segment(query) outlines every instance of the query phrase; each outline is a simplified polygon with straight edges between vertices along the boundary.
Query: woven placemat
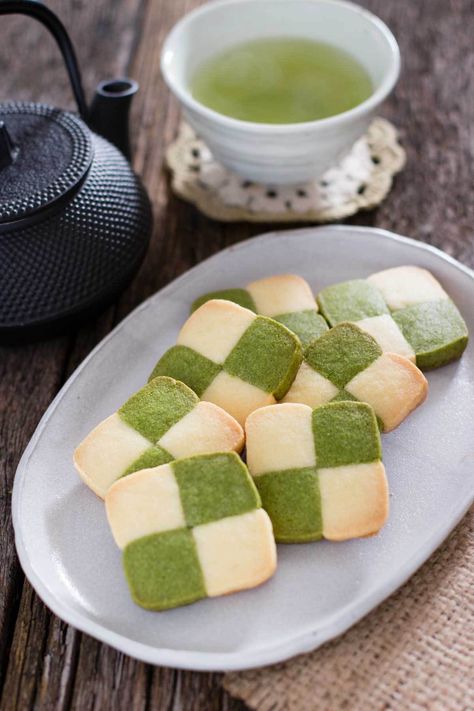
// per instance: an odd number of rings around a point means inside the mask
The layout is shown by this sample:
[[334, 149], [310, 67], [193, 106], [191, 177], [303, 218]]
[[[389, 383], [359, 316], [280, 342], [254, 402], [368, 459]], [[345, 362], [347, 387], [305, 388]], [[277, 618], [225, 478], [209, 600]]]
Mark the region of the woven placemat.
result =
[[280, 222], [325, 222], [341, 220], [361, 210], [372, 209], [384, 200], [391, 187], [394, 175], [402, 169], [405, 163], [405, 153], [398, 141], [398, 134], [394, 126], [386, 120], [377, 117], [370, 126], [367, 133], [355, 143], [350, 152], [338, 165], [331, 168], [318, 180], [294, 186], [269, 186], [245, 180], [225, 168], [215, 160], [207, 147], [186, 123], [181, 124], [178, 136], [168, 149], [166, 157], [167, 164], [172, 173], [172, 189], [179, 196], [195, 204], [201, 212], [212, 218], [223, 221]]
[[259, 711], [469, 711], [474, 705], [474, 508], [430, 560], [393, 596], [340, 638], [324, 645], [314, 652], [275, 666], [246, 672], [226, 674], [223, 681], [226, 690]]

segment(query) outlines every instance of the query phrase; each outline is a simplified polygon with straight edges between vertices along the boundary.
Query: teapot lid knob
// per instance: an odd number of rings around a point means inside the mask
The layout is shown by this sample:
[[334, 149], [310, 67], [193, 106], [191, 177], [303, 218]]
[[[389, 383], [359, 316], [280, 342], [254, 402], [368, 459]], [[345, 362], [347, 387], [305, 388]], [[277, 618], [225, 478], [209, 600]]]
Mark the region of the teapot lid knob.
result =
[[4, 122], [0, 120], [0, 170], [12, 164], [15, 160], [18, 154], [18, 148], [14, 144]]
[[93, 149], [89, 130], [81, 120], [73, 114], [43, 105], [26, 102], [0, 104], [0, 233], [11, 228], [13, 224], [25, 223], [36, 219], [36, 214], [64, 199], [72, 199], [72, 195], [79, 189], [90, 167], [93, 157]]

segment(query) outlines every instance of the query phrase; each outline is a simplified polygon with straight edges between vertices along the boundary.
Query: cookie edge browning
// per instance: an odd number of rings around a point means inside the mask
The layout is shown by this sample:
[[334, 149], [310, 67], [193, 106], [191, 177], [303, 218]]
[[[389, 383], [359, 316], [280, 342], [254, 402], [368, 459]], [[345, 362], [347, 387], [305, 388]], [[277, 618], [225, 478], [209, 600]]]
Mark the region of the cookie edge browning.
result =
[[[388, 482], [384, 465], [379, 459], [373, 462], [334, 468], [323, 468], [318, 471], [321, 503], [323, 530], [323, 538], [330, 541], [337, 542], [372, 536], [377, 534], [385, 524], [389, 515], [389, 491]], [[349, 470], [356, 467], [367, 468], [372, 467], [375, 469], [376, 483], [378, 489], [376, 495], [377, 505], [372, 511], [372, 516], [369, 522], [358, 530], [349, 527], [354, 525], [347, 523], [347, 517], [345, 522], [346, 528], [342, 527], [336, 527], [337, 531], [326, 530], [325, 515], [327, 504], [325, 484], [324, 479], [338, 476], [338, 471], [344, 475]]]
[[[391, 312], [402, 309], [415, 304], [428, 302], [450, 298], [443, 287], [429, 269], [415, 265], [401, 265], [396, 267], [392, 267], [373, 273], [367, 277], [367, 281], [379, 290]], [[422, 279], [426, 280], [430, 287], [435, 290], [436, 295], [406, 303], [397, 296], [393, 297], [393, 290], [384, 283], [384, 278], [389, 275], [390, 280], [396, 272], [401, 281], [409, 274], [417, 273]]]
[[[405, 357], [395, 353], [386, 352], [381, 355], [379, 359], [386, 358], [403, 367], [406, 372], [410, 374], [412, 382], [417, 383], [419, 387], [417, 395], [408, 403], [401, 416], [390, 418], [388, 423], [382, 417], [370, 401], [364, 399], [357, 398], [359, 402], [363, 402], [372, 406], [378, 419], [382, 425], [382, 431], [386, 433], [395, 429], [419, 406], [425, 401], [428, 393], [428, 381], [420, 369], [413, 363]], [[348, 388], [348, 392], [352, 395], [350, 388]], [[360, 375], [366, 371], [361, 371]]]
[[[123, 426], [128, 428], [135, 433], [136, 439], [141, 438], [147, 442], [147, 446], [128, 466], [132, 465], [135, 460], [144, 454], [147, 449], [153, 447], [155, 443], [148, 439], [125, 418], [121, 414], [121, 410], [127, 403], [144, 390], [148, 391], [153, 388], [152, 382], [156, 378], [150, 378], [149, 381], [138, 390], [131, 394], [128, 399], [112, 413], [95, 425], [73, 451], [73, 463], [75, 468], [84, 484], [94, 492], [99, 498], [104, 499], [108, 488], [124, 474], [129, 467], [125, 466], [123, 472], [113, 480], [106, 490], [98, 486], [84, 469], [84, 451], [87, 445], [99, 436], [99, 432], [111, 418], [117, 417]], [[194, 402], [194, 407], [199, 403], [199, 399], [195, 392], [184, 383], [169, 376], [155, 376], [161, 380], [170, 381], [173, 385], [178, 387], [184, 394], [189, 394]]]
[[[235, 452], [222, 452], [215, 455], [222, 454], [236, 462], [244, 474], [246, 480], [256, 495], [255, 507], [240, 513], [192, 526], [187, 522], [176, 473], [173, 469], [174, 462], [148, 470], [143, 470], [113, 484], [107, 493], [106, 502], [106, 513], [113, 538], [125, 557], [128, 548], [141, 541], [162, 534], [178, 532], [187, 532], [192, 540], [203, 586], [203, 593], [191, 599], [174, 604], [158, 605], [147, 603], [138, 596], [130, 578], [130, 572], [124, 562], [126, 576], [133, 601], [143, 608], [158, 611], [177, 607], [194, 602], [203, 597], [215, 597], [254, 588], [266, 582], [275, 572], [277, 563], [277, 554], [271, 521], [268, 515], [262, 507], [259, 495], [247, 468]], [[180, 525], [165, 526], [157, 531], [145, 533], [129, 539], [120, 535], [117, 540], [114, 517], [122, 517], [125, 500], [117, 508], [115, 498], [121, 497], [124, 489], [125, 494], [137, 484], [148, 483], [153, 479], [160, 478], [162, 473], [173, 480], [172, 495], [179, 500], [179, 520], [172, 522]], [[208, 547], [207, 564], [219, 566], [219, 559], [215, 554], [220, 552], [219, 536], [206, 540], [206, 534], [216, 528], [219, 535], [219, 529], [240, 520], [249, 521], [256, 526], [252, 532], [253, 537], [258, 536], [257, 546], [247, 545], [249, 562], [253, 564], [252, 574], [248, 576], [245, 569], [240, 581], [232, 581], [235, 566], [227, 566], [226, 575], [231, 578], [231, 583], [223, 586], [221, 582], [217, 585], [215, 580], [207, 575], [208, 567], [204, 566], [203, 548]], [[237, 545], [234, 558], [238, 559], [240, 550]], [[207, 455], [196, 455], [196, 458], [205, 459]], [[213, 583], [208, 587], [209, 578]], [[233, 534], [231, 529], [226, 535]], [[257, 556], [253, 554], [257, 547]]]
[[[212, 522], [191, 528], [195, 544], [204, 582], [206, 593], [209, 598], [219, 597], [250, 589], [254, 589], [269, 580], [275, 573], [277, 566], [277, 553], [275, 540], [271, 520], [267, 513], [261, 506], [250, 511], [235, 516], [222, 518]], [[209, 591], [206, 570], [203, 564], [202, 551], [202, 540], [199, 540], [201, 531], [208, 527], [213, 527], [218, 528], [227, 524], [222, 523], [244, 518], [257, 518], [261, 519], [260, 524], [261, 528], [262, 540], [264, 544], [264, 551], [266, 558], [262, 563], [259, 573], [252, 582], [247, 582], [238, 586], [234, 584], [227, 589], [220, 591]]]
[[128, 465], [124, 466], [124, 471], [140, 456], [148, 449], [152, 447], [153, 443], [149, 441], [142, 435], [121, 418], [117, 410], [113, 413], [99, 422], [74, 449], [73, 456], [73, 462], [75, 469], [83, 483], [96, 495], [103, 500], [107, 492], [114, 483], [120, 479], [121, 475], [112, 480], [111, 484], [105, 489], [97, 484], [97, 483], [86, 470], [84, 460], [87, 455], [87, 448], [96, 440], [102, 438], [102, 430], [112, 418], [117, 418], [123, 426], [130, 429], [135, 434], [137, 441], [140, 437], [147, 444], [141, 455], [139, 453]]
[[[149, 389], [155, 379], [171, 381], [173, 385], [184, 392], [189, 391], [194, 400], [194, 404], [190, 411], [168, 429], [160, 440], [164, 437], [186, 417], [198, 407], [206, 406], [213, 409], [217, 417], [221, 419], [222, 424], [233, 440], [233, 445], [230, 449], [226, 449], [221, 446], [214, 450], [209, 450], [193, 453], [185, 456], [195, 456], [209, 452], [230, 451], [241, 452], [245, 443], [245, 436], [243, 427], [228, 411], [216, 404], [200, 400], [191, 388], [183, 382], [167, 376], [158, 376], [151, 380], [142, 388], [134, 393], [113, 413], [98, 423], [77, 446], [73, 453], [73, 463], [75, 468], [84, 484], [96, 494], [99, 498], [104, 499], [111, 486], [125, 475], [129, 476], [126, 465], [123, 471], [113, 480], [107, 488], [100, 487], [85, 469], [84, 464], [85, 451], [90, 443], [101, 436], [101, 430], [111, 418], [118, 418], [122, 426], [129, 429], [137, 441], [141, 438], [144, 444], [144, 449], [141, 455], [139, 454], [131, 461], [129, 466], [147, 451], [155, 446], [163, 448], [156, 442], [150, 441], [121, 416], [120, 411], [122, 407], [138, 393], [147, 388]], [[183, 457], [176, 457], [170, 453], [170, 461]]]
[[[405, 337], [399, 326], [393, 317], [393, 314], [383, 314], [379, 316], [369, 317], [355, 322], [357, 326], [368, 333], [374, 338], [381, 348], [383, 352], [394, 352], [399, 354], [416, 364], [416, 357], [415, 350]], [[393, 343], [396, 339], [397, 343]], [[387, 342], [390, 341], [390, 346]]]
[[[256, 312], [260, 315], [275, 319], [274, 318], [279, 315], [289, 313], [297, 313], [301, 311], [312, 309], [318, 312], [319, 308], [309, 283], [302, 276], [295, 274], [278, 274], [253, 281], [246, 286], [246, 288], [256, 306]], [[283, 310], [272, 308], [268, 308], [267, 303], [271, 298], [269, 292], [276, 289], [280, 292], [290, 283], [296, 286], [301, 291], [300, 296], [301, 300], [300, 304], [296, 309], [286, 306]], [[261, 288], [265, 293], [262, 299]], [[260, 307], [265, 301], [263, 311]]]
[[[418, 398], [413, 401], [411, 406], [408, 410], [403, 418], [398, 424], [399, 424], [407, 417], [418, 407], [424, 403], [428, 395], [429, 387], [428, 380], [418, 366], [406, 358], [398, 354], [389, 352], [386, 355], [391, 358], [394, 362], [403, 363], [408, 371], [409, 370], [413, 373], [414, 379], [418, 381], [420, 386], [420, 390]], [[390, 429], [395, 429], [398, 425], [385, 430], [387, 432], [392, 430]]]
[[[186, 518], [182, 503], [177, 480], [171, 462], [148, 469], [142, 469], [118, 480], [108, 489], [105, 498], [105, 514], [116, 546], [123, 551], [131, 543], [141, 538], [182, 528], [186, 528]], [[157, 504], [151, 500], [148, 494], [145, 507], [150, 509], [143, 514], [143, 505], [140, 519], [140, 526], [152, 529], [137, 534], [130, 537], [130, 532], [134, 527], [130, 524], [128, 499], [138, 499], [143, 501], [143, 490], [147, 491], [154, 490], [155, 498], [158, 490], [162, 499], [166, 497], [165, 520], [161, 522], [156, 514]]]

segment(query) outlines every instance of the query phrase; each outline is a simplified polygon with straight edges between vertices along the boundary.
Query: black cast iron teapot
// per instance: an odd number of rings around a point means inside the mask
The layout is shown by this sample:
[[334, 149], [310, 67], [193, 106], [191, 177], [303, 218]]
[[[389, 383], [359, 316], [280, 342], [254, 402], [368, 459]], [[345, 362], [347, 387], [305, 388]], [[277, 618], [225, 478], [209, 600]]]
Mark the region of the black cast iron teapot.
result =
[[34, 0], [0, 0], [0, 15], [21, 13], [36, 18], [52, 33], [63, 55], [79, 111], [78, 115], [42, 104], [22, 102], [0, 103], [0, 342], [10, 342], [47, 336], [56, 333], [109, 303], [134, 275], [144, 256], [150, 236], [152, 221], [150, 203], [140, 182], [129, 165], [128, 124], [129, 104], [139, 85], [129, 79], [123, 79], [100, 83], [90, 109], [86, 105], [79, 69], [72, 44], [62, 23], [46, 6]]

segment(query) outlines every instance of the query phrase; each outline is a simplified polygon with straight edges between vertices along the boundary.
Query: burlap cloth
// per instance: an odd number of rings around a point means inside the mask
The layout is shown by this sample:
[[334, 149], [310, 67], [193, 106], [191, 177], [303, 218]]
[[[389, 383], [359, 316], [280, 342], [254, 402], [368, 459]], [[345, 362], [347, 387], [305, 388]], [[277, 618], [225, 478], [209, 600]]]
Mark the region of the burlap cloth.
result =
[[275, 666], [246, 672], [226, 674], [223, 681], [226, 690], [259, 711], [418, 711], [471, 711], [474, 706], [474, 510], [473, 508], [443, 545], [419, 571], [395, 594], [340, 638], [324, 645], [314, 652]]

